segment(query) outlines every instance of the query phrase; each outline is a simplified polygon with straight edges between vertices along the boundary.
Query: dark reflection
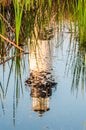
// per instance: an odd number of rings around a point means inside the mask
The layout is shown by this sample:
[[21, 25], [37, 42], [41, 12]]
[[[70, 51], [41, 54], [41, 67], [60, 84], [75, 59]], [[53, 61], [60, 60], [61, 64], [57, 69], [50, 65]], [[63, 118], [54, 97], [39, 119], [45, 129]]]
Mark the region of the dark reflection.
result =
[[35, 111], [39, 112], [39, 116], [42, 116], [44, 112], [49, 110], [49, 95], [50, 97], [52, 93], [52, 89], [48, 87], [49, 88], [37, 87], [39, 88], [33, 87], [31, 87], [31, 91], [32, 103], [32, 109]]
[[50, 96], [52, 96], [52, 89], [55, 89], [56, 88], [56, 84], [57, 84], [52, 76], [53, 75], [49, 72], [42, 71], [40, 72], [32, 72], [31, 71], [30, 76], [25, 82], [26, 86], [30, 85], [29, 86], [31, 90], [30, 94], [32, 98], [32, 107], [33, 111], [35, 111], [39, 112], [39, 116], [42, 116], [44, 112], [49, 110], [50, 108], [49, 109]]

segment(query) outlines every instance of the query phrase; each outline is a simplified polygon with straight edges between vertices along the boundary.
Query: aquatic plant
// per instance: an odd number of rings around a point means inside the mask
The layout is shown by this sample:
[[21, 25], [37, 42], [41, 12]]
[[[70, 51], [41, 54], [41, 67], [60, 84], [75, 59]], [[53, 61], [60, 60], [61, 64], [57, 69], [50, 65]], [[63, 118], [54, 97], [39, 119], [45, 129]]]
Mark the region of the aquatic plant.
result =
[[21, 4], [19, 1], [20, 0], [13, 0], [13, 2], [15, 13], [15, 20], [16, 34], [16, 42], [18, 46], [19, 40], [19, 36], [21, 24], [22, 16], [24, 6], [24, 2], [23, 0]]
[[85, 34], [86, 30], [86, 0], [78, 0], [78, 6], [77, 10], [78, 14], [78, 26], [79, 36], [80, 44], [86, 44], [85, 41], [86, 43], [86, 32]]

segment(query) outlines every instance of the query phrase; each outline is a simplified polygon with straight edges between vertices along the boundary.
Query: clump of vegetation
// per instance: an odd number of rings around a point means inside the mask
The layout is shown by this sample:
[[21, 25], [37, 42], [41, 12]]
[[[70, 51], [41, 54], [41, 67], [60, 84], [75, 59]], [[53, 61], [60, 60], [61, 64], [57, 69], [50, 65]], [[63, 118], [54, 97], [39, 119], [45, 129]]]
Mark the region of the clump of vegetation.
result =
[[[53, 11], [55, 15], [56, 14], [54, 18], [56, 20], [57, 24], [60, 24], [61, 26], [61, 22], [64, 21], [64, 18], [68, 19], [70, 22], [70, 31], [72, 34], [72, 30], [74, 27], [74, 31], [76, 36], [79, 40], [80, 44], [85, 44], [86, 40], [86, 36], [85, 32], [86, 28], [86, 0], [69, 0], [71, 1], [65, 0], [66, 1], [60, 0], [47, 0], [49, 1], [41, 0], [8, 0], [10, 1], [3, 0], [2, 2], [1, 0], [2, 9], [3, 7], [3, 12], [1, 11], [4, 16], [4, 9], [10, 7], [8, 6], [13, 6], [10, 8], [13, 8], [14, 12], [13, 11], [15, 18], [15, 22], [14, 20], [15, 26], [15, 32], [16, 36], [15, 40], [17, 45], [19, 45], [19, 39], [22, 39], [20, 38], [19, 38], [22, 31], [24, 33], [23, 29], [20, 29], [23, 27], [27, 28], [27, 27], [24, 26], [28, 24], [30, 26], [28, 26], [28, 30], [32, 30], [30, 29], [29, 28], [33, 26], [33, 27], [38, 24], [39, 28], [45, 24], [44, 19], [45, 21], [45, 16], [47, 16], [47, 19], [48, 25], [53, 13]], [[29, 15], [29, 19], [28, 17], [24, 20], [25, 15], [27, 16], [28, 13]], [[0, 24], [1, 28], [3, 28], [4, 27], [5, 29], [4, 24], [2, 27]], [[27, 20], [29, 23], [25, 23]], [[4, 31], [2, 31], [1, 34], [4, 35], [2, 32]], [[33, 17], [34, 15], [34, 18], [30, 18]], [[48, 15], [45, 14], [47, 13]], [[23, 26], [22, 25], [23, 22]], [[75, 24], [72, 24], [73, 23]], [[33, 31], [33, 28], [32, 29]], [[30, 32], [29, 33], [30, 35]]]

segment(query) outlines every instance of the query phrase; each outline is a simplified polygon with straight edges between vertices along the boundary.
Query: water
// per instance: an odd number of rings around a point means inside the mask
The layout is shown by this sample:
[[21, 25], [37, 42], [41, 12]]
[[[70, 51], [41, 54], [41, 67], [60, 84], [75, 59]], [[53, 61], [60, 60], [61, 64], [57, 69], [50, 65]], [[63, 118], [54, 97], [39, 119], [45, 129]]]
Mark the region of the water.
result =
[[[16, 62], [11, 60], [10, 61], [5, 63], [5, 65], [0, 65], [0, 130], [7, 130], [5, 129], [14, 130], [20, 130], [18, 129], [25, 130], [29, 130], [27, 129], [34, 130], [85, 130], [86, 128], [86, 94], [85, 90], [86, 84], [86, 69], [85, 58], [84, 47], [82, 51], [79, 51], [79, 47], [77, 41], [75, 45], [74, 38], [75, 37], [71, 37], [70, 33], [58, 32], [56, 31], [53, 38], [50, 41], [44, 40], [39, 41], [35, 51], [32, 46], [32, 49], [29, 55], [25, 55], [20, 58], [25, 60], [25, 62], [20, 61], [19, 69], [18, 67], [18, 63], [16, 66]], [[44, 112], [43, 111], [39, 112], [36, 109], [36, 104], [39, 99], [41, 103], [42, 98], [31, 96], [31, 87], [25, 85], [25, 80], [27, 80], [30, 75], [31, 70], [32, 71], [38, 71], [36, 72], [45, 71], [51, 71], [57, 85], [50, 90], [51, 92], [50, 96], [43, 98], [44, 103], [46, 98], [46, 104], [48, 109]], [[80, 71], [74, 71], [76, 70], [82, 70]], [[12, 64], [12, 68], [11, 70], [11, 66]], [[75, 78], [74, 76], [75, 73]]]

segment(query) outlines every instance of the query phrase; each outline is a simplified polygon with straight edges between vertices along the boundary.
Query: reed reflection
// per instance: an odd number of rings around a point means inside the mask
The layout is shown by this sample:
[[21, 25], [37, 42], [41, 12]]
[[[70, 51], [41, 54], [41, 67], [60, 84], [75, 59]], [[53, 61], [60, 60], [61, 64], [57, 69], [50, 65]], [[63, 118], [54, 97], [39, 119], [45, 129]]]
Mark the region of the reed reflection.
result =
[[[7, 65], [6, 62], [4, 66], [2, 65], [3, 70], [1, 71], [2, 73], [1, 72], [0, 83], [0, 98], [2, 109], [4, 115], [6, 116], [6, 114], [8, 114], [6, 110], [10, 107], [5, 105], [7, 104], [5, 103], [8, 103], [7, 97], [9, 97], [7, 96], [11, 97], [12, 101], [10, 102], [9, 100], [12, 111], [11, 116], [12, 114], [13, 124], [15, 127], [16, 123], [16, 111], [19, 105], [19, 100], [20, 102], [21, 95], [23, 95], [23, 78], [22, 74], [24, 71], [26, 67], [24, 60], [25, 60], [25, 56], [23, 54], [23, 57], [21, 53], [21, 56], [19, 53], [19, 55], [13, 58], [11, 59], [13, 60], [8, 61]], [[18, 51], [17, 49], [16, 51]], [[8, 65], [10, 66], [7, 66]]]
[[[68, 54], [66, 68], [67, 71], [65, 72], [69, 73], [71, 69], [72, 79], [71, 90], [73, 93], [75, 89], [77, 92], [78, 93], [79, 86], [81, 86], [82, 94], [84, 94], [86, 86], [86, 46], [82, 45], [79, 45], [77, 41], [73, 41], [71, 41], [76, 43], [74, 43], [69, 45]], [[70, 65], [69, 63], [70, 61]]]
[[5, 99], [3, 86], [2, 85], [0, 81], [0, 100], [3, 113], [4, 114], [5, 114], [5, 110], [4, 101]]

